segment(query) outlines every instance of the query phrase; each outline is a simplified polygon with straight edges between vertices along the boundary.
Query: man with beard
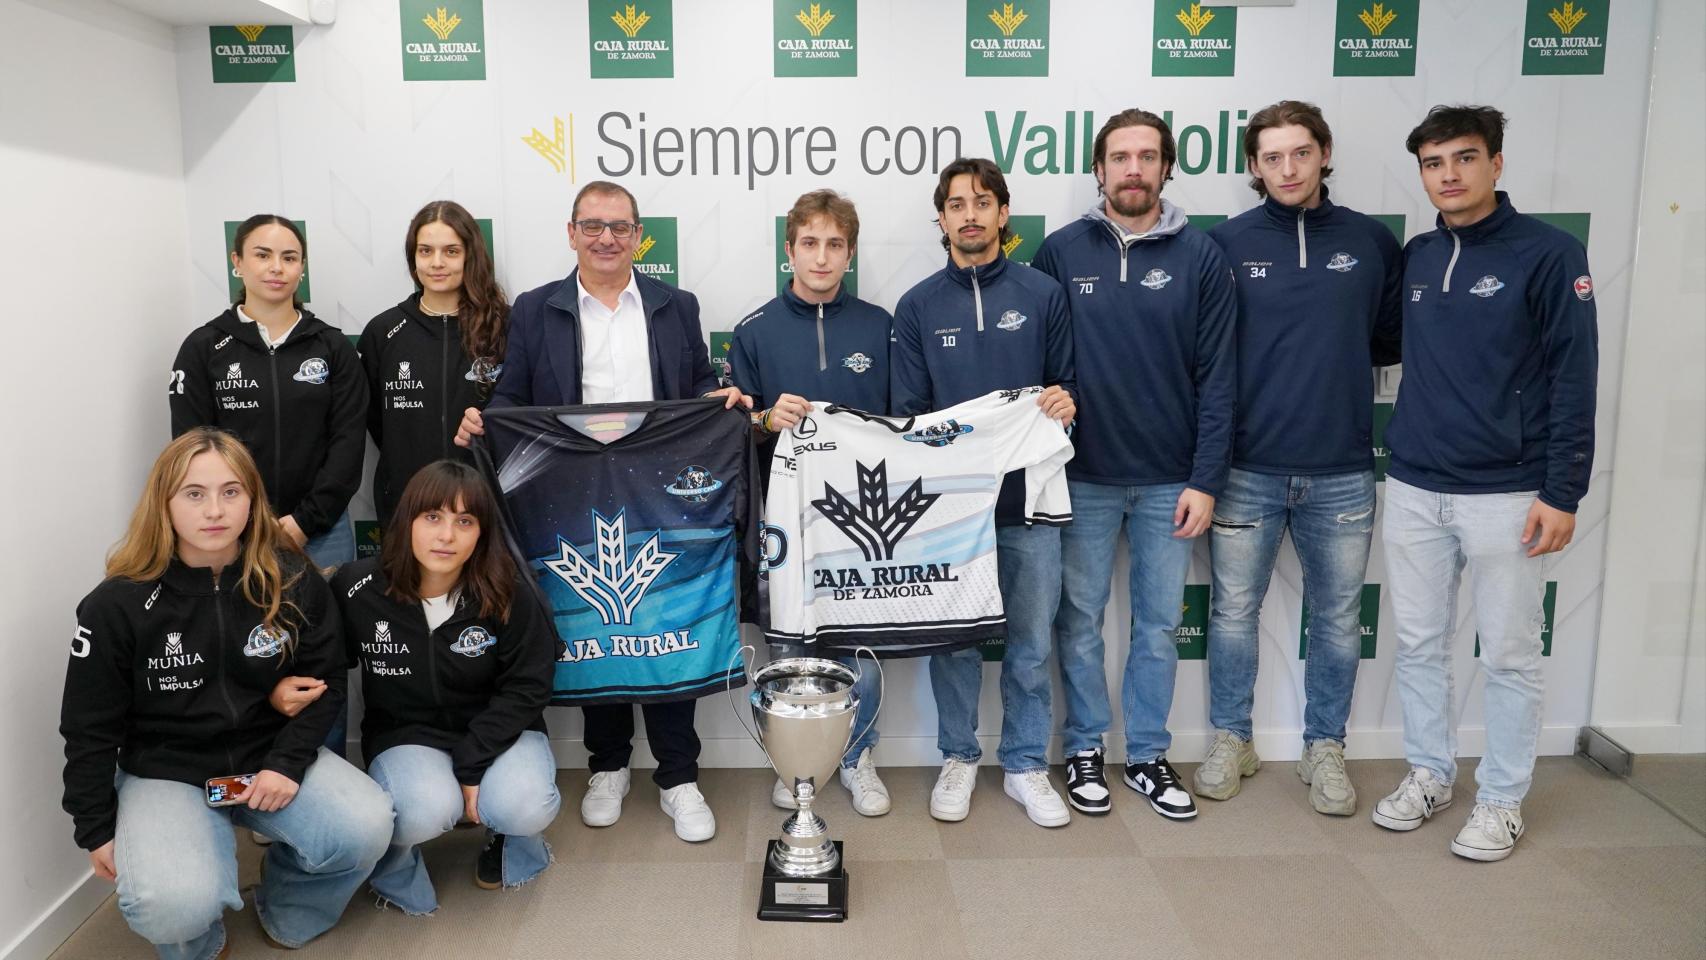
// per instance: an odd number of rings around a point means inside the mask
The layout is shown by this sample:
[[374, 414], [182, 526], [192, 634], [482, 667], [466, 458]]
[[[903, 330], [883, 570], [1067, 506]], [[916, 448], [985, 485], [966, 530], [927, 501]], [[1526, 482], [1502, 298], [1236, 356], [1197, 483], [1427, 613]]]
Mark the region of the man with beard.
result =
[[1207, 530], [1229, 468], [1235, 391], [1234, 334], [1235, 290], [1219, 249], [1161, 194], [1176, 159], [1175, 140], [1161, 116], [1130, 108], [1110, 118], [1093, 141], [1094, 170], [1101, 196], [1083, 217], [1047, 237], [1032, 264], [1058, 281], [1072, 305], [1074, 349], [1085, 411], [1077, 426], [1075, 458], [1066, 465], [1075, 521], [1061, 532], [1063, 586], [1056, 624], [1067, 716], [1064, 733], [1069, 802], [1084, 813], [1105, 814], [1111, 807], [1103, 771], [1103, 735], [1111, 721], [1101, 632], [1117, 538], [1123, 528], [1130, 548], [1130, 644], [1122, 691], [1126, 761], [1124, 781], [1165, 817], [1182, 820], [1196, 816], [1194, 801], [1165, 757], [1177, 661], [1175, 638], [1194, 539]]
[[[1072, 337], [1066, 298], [1050, 279], [1004, 256], [1010, 194], [1000, 169], [987, 158], [959, 158], [943, 169], [933, 198], [949, 263], [902, 295], [895, 312], [895, 341], [891, 349], [893, 413], [904, 416], [940, 410], [996, 390], [1046, 386], [1036, 400], [1049, 417], [1068, 425], [1075, 415]], [[1022, 471], [1007, 475], [995, 508], [999, 587], [1006, 615], [1006, 649], [1001, 680], [1004, 719], [999, 753], [1006, 791], [1040, 827], [1064, 827], [1071, 815], [1048, 778], [1046, 752], [1051, 727], [1050, 628], [1061, 593], [1060, 523], [1071, 517], [1026, 517]], [[977, 646], [931, 656], [930, 673], [939, 716], [939, 746], [945, 762], [931, 796], [930, 812], [938, 820], [960, 821], [968, 815], [981, 748], [976, 736], [983, 663]]]

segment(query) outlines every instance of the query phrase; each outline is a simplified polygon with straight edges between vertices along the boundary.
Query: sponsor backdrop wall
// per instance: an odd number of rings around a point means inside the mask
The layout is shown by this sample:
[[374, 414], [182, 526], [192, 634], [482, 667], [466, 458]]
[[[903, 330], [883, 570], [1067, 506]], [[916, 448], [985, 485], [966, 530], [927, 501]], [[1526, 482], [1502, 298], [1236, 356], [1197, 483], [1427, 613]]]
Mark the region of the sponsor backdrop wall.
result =
[[[1090, 140], [1107, 115], [1136, 104], [1168, 115], [1179, 139], [1179, 168], [1165, 195], [1205, 225], [1253, 205], [1238, 144], [1248, 114], [1282, 95], [1320, 103], [1336, 133], [1333, 199], [1383, 218], [1404, 239], [1431, 228], [1434, 218], [1402, 140], [1432, 103], [1493, 102], [1510, 115], [1504, 183], [1518, 209], [1546, 216], [1590, 245], [1603, 342], [1599, 457], [1572, 548], [1548, 564], [1545, 752], [1569, 752], [1575, 729], [1587, 719], [1603, 571], [1606, 508], [1645, 126], [1653, 9], [1641, 0], [1431, 0], [1311, 0], [1280, 9], [1093, 0], [828, 0], [640, 0], [374, 0], [342, 4], [332, 27], [182, 28], [177, 35], [196, 309], [184, 327], [217, 313], [231, 292], [221, 249], [227, 223], [264, 209], [298, 218], [308, 226], [313, 309], [351, 333], [409, 291], [401, 232], [424, 201], [453, 197], [490, 223], [500, 276], [511, 295], [565, 275], [573, 263], [563, 230], [573, 192], [591, 178], [616, 178], [636, 192], [647, 231], [635, 267], [700, 295], [708, 340], [721, 349], [733, 324], [786, 281], [776, 221], [801, 191], [831, 185], [858, 202], [864, 229], [853, 281], [860, 296], [886, 307], [944, 261], [930, 203], [935, 171], [959, 154], [991, 156], [1010, 174], [1019, 260], [1093, 201]], [[1272, 758], [1297, 753], [1304, 636], [1299, 566], [1285, 549], [1263, 614], [1257, 745]], [[1401, 755], [1399, 710], [1392, 680], [1393, 635], [1379, 538], [1364, 590], [1365, 655], [1351, 722], [1352, 755]], [[1194, 760], [1206, 745], [1207, 547], [1201, 543], [1185, 596], [1173, 755]], [[936, 763], [934, 711], [921, 663], [891, 669], [882, 762]], [[1476, 665], [1472, 602], [1460, 603], [1456, 688], [1466, 754], [1479, 752], [1482, 682]], [[720, 700], [701, 707], [708, 763], [760, 762]], [[1109, 669], [1117, 692], [1129, 608], [1118, 592], [1108, 611]], [[579, 716], [563, 710], [552, 722], [564, 762], [579, 761]], [[994, 670], [986, 676], [983, 730], [992, 742], [1000, 727]]]

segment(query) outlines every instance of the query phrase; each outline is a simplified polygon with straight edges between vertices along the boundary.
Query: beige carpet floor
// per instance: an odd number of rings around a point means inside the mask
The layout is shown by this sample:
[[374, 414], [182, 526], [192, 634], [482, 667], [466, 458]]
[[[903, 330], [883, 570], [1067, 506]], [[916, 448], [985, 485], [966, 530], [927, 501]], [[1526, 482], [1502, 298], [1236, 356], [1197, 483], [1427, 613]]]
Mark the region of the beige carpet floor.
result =
[[[462, 829], [428, 845], [426, 855], [443, 907], [430, 919], [377, 910], [365, 893], [353, 901], [340, 925], [298, 955], [305, 957], [473, 960], [477, 958], [778, 958], [955, 958], [1231, 960], [1425, 958], [1444, 960], [1706, 958], [1706, 838], [1627, 785], [1574, 757], [1542, 759], [1524, 811], [1528, 833], [1510, 860], [1477, 864], [1451, 856], [1446, 845], [1467, 815], [1473, 792], [1473, 760], [1462, 769], [1457, 804], [1418, 831], [1398, 835], [1373, 826], [1365, 812], [1403, 776], [1399, 760], [1349, 763], [1363, 808], [1351, 819], [1314, 814], [1289, 762], [1269, 764], [1230, 802], [1205, 801], [1195, 823], [1169, 823], [1117, 781], [1114, 813], [1050, 831], [1033, 826], [1002, 792], [999, 770], [984, 766], [968, 821], [938, 824], [926, 812], [934, 769], [898, 768], [883, 771], [897, 805], [889, 816], [857, 817], [839, 786], [829, 788], [821, 808], [834, 836], [845, 840], [852, 886], [850, 920], [844, 924], [768, 924], [755, 920], [761, 856], [785, 815], [768, 804], [769, 774], [756, 770], [705, 770], [700, 784], [720, 820], [716, 839], [692, 846], [674, 838], [649, 780], [638, 779], [618, 825], [593, 831], [577, 819], [585, 771], [562, 771], [563, 814], [548, 833], [558, 862], [520, 891], [486, 892], [471, 882], [480, 832]], [[111, 899], [56, 953], [55, 960], [117, 960], [153, 957], [151, 947], [130, 933]], [[226, 918], [237, 957], [280, 957], [260, 939], [251, 902]], [[254, 882], [261, 848], [239, 842], [244, 882]]]

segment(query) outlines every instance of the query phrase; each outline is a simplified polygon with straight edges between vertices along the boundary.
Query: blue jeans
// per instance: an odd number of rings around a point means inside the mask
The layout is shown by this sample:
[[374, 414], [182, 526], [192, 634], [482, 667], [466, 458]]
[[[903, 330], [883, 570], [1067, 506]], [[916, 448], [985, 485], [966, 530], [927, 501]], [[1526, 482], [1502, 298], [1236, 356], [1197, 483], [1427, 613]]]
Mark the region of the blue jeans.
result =
[[1247, 741], [1252, 738], [1252, 706], [1259, 661], [1258, 620], [1285, 532], [1289, 527], [1302, 570], [1305, 603], [1310, 612], [1305, 677], [1304, 743], [1331, 740], [1343, 744], [1359, 662], [1361, 590], [1370, 552], [1376, 500], [1373, 471], [1314, 476], [1269, 475], [1232, 468], [1225, 491], [1215, 504], [1211, 542], [1213, 583], [1207, 647], [1211, 698], [1210, 719], [1214, 729], [1228, 731]]
[[1404, 744], [1408, 761], [1450, 784], [1456, 773], [1457, 731], [1452, 665], [1460, 577], [1467, 565], [1485, 683], [1486, 752], [1477, 769], [1478, 802], [1516, 808], [1531, 786], [1543, 704], [1542, 647], [1544, 588], [1543, 557], [1530, 558], [1520, 539], [1537, 492], [1460, 495], [1432, 493], [1388, 477], [1383, 533], [1398, 645], [1394, 671], [1404, 719]]
[[[841, 761], [841, 766], [849, 768], [855, 766], [862, 751], [874, 748], [880, 737], [873, 721], [879, 712], [881, 690], [878, 669], [871, 662], [868, 656], [861, 655], [856, 657], [833, 657], [829, 658], [850, 668], [859, 676], [853, 691], [860, 701], [854, 719], [853, 737]], [[770, 642], [772, 659], [818, 656], [817, 651], [802, 644]]]
[[[1058, 527], [1037, 525], [997, 527], [997, 555], [1000, 589], [1006, 617], [1006, 648], [1001, 670], [1003, 713], [1002, 736], [998, 754], [1003, 770], [1016, 773], [1045, 768], [1047, 764], [1046, 752], [1052, 724], [1052, 690], [1048, 664], [1052, 644], [1051, 627], [1060, 598], [1062, 529]], [[976, 763], [982, 752], [976, 736], [983, 663], [978, 647], [930, 657], [930, 674], [938, 712], [938, 745], [945, 757]]]
[[133, 931], [154, 944], [161, 958], [203, 960], [214, 957], [227, 941], [221, 913], [242, 908], [233, 824], [262, 832], [276, 841], [267, 849], [264, 876], [255, 898], [260, 921], [270, 936], [284, 945], [298, 948], [333, 926], [384, 850], [392, 829], [392, 804], [378, 785], [345, 761], [321, 749], [292, 801], [279, 812], [261, 813], [244, 806], [209, 808], [202, 787], [173, 781], [117, 774], [118, 808], [115, 849], [119, 909]]
[[308, 540], [304, 548], [311, 561], [319, 568], [334, 567], [355, 560], [356, 547], [351, 516], [347, 508], [328, 530]]
[[1063, 743], [1067, 754], [1101, 747], [1111, 718], [1102, 633], [1118, 536], [1123, 524], [1130, 553], [1130, 644], [1122, 687], [1127, 763], [1149, 762], [1165, 754], [1172, 740], [1166, 725], [1173, 699], [1177, 661], [1176, 639], [1193, 540], [1173, 537], [1173, 517], [1184, 483], [1124, 486], [1068, 481], [1074, 518], [1060, 536], [1063, 574], [1057, 628], [1067, 715]]
[[[411, 915], [432, 914], [439, 906], [419, 846], [452, 829], [464, 814], [464, 801], [449, 752], [421, 745], [400, 745], [383, 751], [369, 763], [369, 774], [390, 796], [398, 813], [389, 847], [368, 881], [377, 894]], [[550, 849], [541, 835], [559, 813], [560, 797], [555, 782], [556, 765], [545, 733], [526, 730], [485, 772], [478, 787], [477, 811], [488, 832], [505, 835], [501, 879], [505, 888], [529, 883], [550, 864]]]

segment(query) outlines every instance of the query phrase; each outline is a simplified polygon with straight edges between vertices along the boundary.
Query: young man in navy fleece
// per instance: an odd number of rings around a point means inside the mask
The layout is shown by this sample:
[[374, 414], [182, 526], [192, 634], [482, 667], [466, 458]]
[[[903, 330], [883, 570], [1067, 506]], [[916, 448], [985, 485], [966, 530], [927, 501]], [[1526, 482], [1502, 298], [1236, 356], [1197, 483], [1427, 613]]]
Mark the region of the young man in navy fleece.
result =
[[1302, 568], [1305, 603], [1310, 612], [1303, 724], [1304, 754], [1297, 767], [1315, 811], [1343, 816], [1355, 813], [1357, 796], [1344, 767], [1345, 732], [1361, 653], [1359, 610], [1377, 508], [1372, 448], [1373, 367], [1399, 360], [1401, 249], [1386, 226], [1327, 198], [1334, 140], [1316, 105], [1287, 100], [1264, 107], [1251, 118], [1242, 143], [1260, 205], [1210, 230], [1231, 265], [1238, 291], [1238, 397], [1231, 472], [1216, 507], [1212, 530], [1213, 589], [1207, 639], [1214, 744], [1192, 778], [1196, 795], [1229, 800], [1260, 764], [1251, 741], [1253, 694], [1257, 674], [1259, 616], [1283, 538], [1288, 528]]
[[1490, 862], [1508, 857], [1524, 830], [1519, 806], [1531, 784], [1542, 708], [1543, 557], [1568, 545], [1592, 468], [1597, 371], [1597, 333], [1593, 286], [1583, 245], [1553, 226], [1517, 213], [1496, 183], [1502, 171], [1503, 113], [1486, 106], [1435, 106], [1407, 138], [1430, 200], [1439, 211], [1438, 229], [1412, 238], [1405, 250], [1402, 385], [1386, 440], [1391, 453], [1383, 532], [1398, 641], [1396, 669], [1410, 770], [1397, 789], [1377, 804], [1372, 819], [1388, 829], [1411, 831], [1451, 802], [1456, 769], [1456, 712], [1451, 668], [1460, 576], [1467, 565], [1483, 673], [1486, 748], [1476, 773], [1475, 807], [1449, 849], [1466, 858]]
[[[903, 295], [895, 311], [895, 341], [891, 349], [893, 414], [905, 416], [943, 409], [997, 390], [1045, 385], [1037, 401], [1049, 417], [1068, 425], [1075, 415], [1072, 338], [1066, 298], [1048, 277], [1004, 257], [1003, 244], [1008, 238], [1009, 192], [1000, 169], [986, 158], [959, 158], [943, 168], [933, 198], [949, 262]], [[1024, 806], [1031, 821], [1045, 827], [1065, 826], [1071, 814], [1048, 779], [1046, 751], [1052, 725], [1050, 657], [1051, 629], [1061, 585], [1061, 528], [1023, 516], [1023, 474], [1011, 474], [1002, 488], [995, 511], [999, 585], [1007, 622], [1006, 650], [1001, 675], [1003, 722], [999, 754], [1006, 793]], [[930, 675], [939, 717], [938, 745], [945, 762], [931, 795], [930, 812], [937, 820], [960, 821], [968, 815], [981, 749], [976, 736], [983, 661], [976, 646], [930, 657]]]
[[1233, 330], [1236, 294], [1220, 250], [1160, 193], [1176, 159], [1175, 140], [1163, 118], [1130, 108], [1110, 118], [1094, 140], [1094, 169], [1101, 195], [1083, 217], [1048, 236], [1032, 264], [1058, 281], [1070, 301], [1083, 411], [1075, 435], [1075, 457], [1066, 465], [1075, 520], [1062, 531], [1063, 591], [1056, 623], [1067, 716], [1064, 733], [1069, 801], [1082, 812], [1105, 815], [1111, 800], [1103, 774], [1102, 737], [1111, 721], [1101, 631], [1117, 537], [1123, 525], [1130, 548], [1130, 646], [1121, 696], [1127, 738], [1124, 781], [1168, 819], [1194, 818], [1196, 805], [1165, 757], [1177, 662], [1176, 635], [1193, 539], [1206, 531], [1226, 478], [1231, 445], [1235, 383]]

